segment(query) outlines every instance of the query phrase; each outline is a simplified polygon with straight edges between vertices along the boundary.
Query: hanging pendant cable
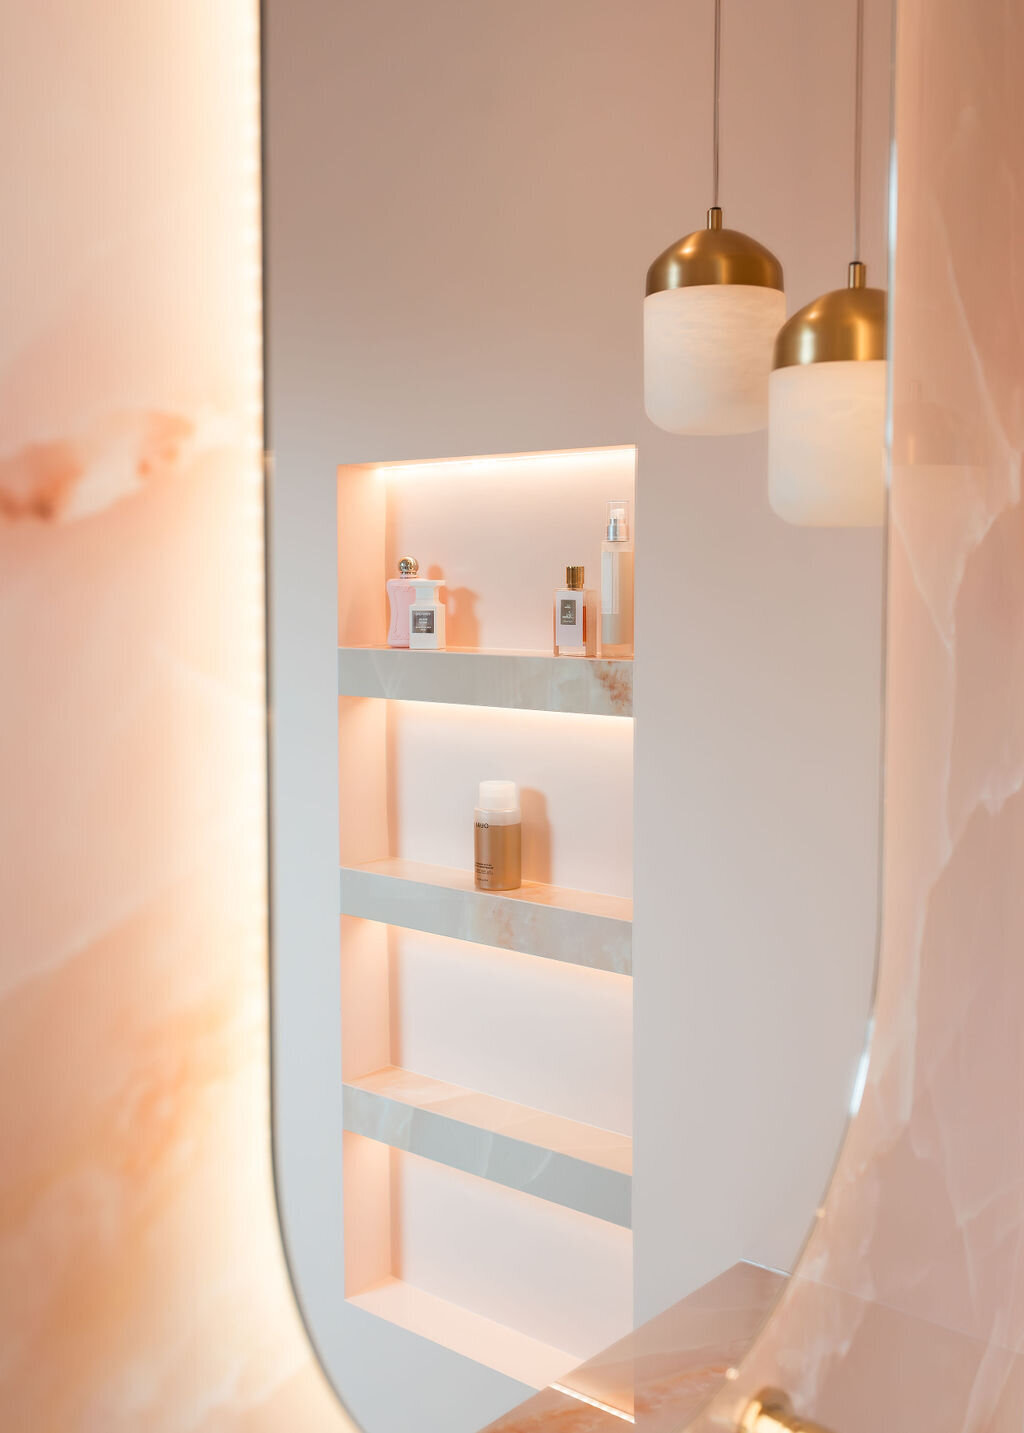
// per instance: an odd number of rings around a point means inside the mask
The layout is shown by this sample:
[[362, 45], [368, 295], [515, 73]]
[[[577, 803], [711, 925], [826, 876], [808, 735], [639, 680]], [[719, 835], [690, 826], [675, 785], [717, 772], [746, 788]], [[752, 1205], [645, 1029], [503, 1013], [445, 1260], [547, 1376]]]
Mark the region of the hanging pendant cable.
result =
[[714, 21], [714, 77], [713, 100], [713, 205], [716, 209], [719, 205], [720, 98], [721, 40], [721, 10], [722, 0], [715, 0]]
[[853, 260], [858, 263], [861, 258], [861, 192], [863, 105], [864, 25], [864, 0], [857, 0], [856, 11], [855, 109], [853, 184]]

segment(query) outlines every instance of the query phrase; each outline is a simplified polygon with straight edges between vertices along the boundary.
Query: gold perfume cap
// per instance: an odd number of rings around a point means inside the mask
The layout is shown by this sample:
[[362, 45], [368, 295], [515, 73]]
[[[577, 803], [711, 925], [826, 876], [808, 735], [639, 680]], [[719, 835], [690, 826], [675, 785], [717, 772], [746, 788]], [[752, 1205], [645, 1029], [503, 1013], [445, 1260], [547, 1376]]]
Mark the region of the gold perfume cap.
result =
[[585, 570], [583, 566], [567, 566], [566, 571], [566, 585], [569, 590], [583, 590], [584, 584]]

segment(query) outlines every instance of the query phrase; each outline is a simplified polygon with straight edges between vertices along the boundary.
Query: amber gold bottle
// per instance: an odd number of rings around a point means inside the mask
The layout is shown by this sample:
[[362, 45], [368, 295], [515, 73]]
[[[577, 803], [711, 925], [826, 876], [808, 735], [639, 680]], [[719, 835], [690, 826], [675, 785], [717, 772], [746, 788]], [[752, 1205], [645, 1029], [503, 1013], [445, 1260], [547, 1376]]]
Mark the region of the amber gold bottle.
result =
[[474, 817], [474, 872], [476, 889], [487, 891], [504, 891], [518, 889], [522, 883], [521, 865], [522, 831], [518, 789], [515, 782], [504, 780], [480, 781], [478, 803]]

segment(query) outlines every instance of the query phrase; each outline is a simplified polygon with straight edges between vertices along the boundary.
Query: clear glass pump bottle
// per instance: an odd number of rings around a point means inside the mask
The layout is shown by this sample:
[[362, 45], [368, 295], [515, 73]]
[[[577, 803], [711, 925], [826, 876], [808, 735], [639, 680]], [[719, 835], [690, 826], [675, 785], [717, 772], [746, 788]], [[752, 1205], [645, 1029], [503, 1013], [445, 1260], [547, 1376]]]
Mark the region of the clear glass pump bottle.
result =
[[609, 502], [606, 529], [601, 551], [601, 655], [615, 658], [631, 658], [634, 653], [634, 547], [630, 526], [629, 500], [614, 500]]

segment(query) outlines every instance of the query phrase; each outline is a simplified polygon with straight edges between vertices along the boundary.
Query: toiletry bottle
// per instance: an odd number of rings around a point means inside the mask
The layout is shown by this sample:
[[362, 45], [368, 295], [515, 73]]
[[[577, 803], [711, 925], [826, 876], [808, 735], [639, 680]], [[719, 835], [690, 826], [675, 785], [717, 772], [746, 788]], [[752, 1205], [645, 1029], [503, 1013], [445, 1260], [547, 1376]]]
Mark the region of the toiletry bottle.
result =
[[596, 655], [597, 633], [595, 593], [586, 590], [584, 586], [585, 572], [583, 566], [571, 566], [566, 568], [566, 586], [554, 593], [554, 651], [556, 655], [591, 656]]
[[414, 558], [402, 557], [398, 565], [400, 577], [388, 580], [386, 586], [390, 609], [388, 637], [388, 646], [395, 648], [405, 648], [409, 646], [409, 608], [415, 597], [413, 579], [418, 571], [418, 561]]
[[415, 649], [444, 649], [446, 645], [445, 634], [445, 608], [439, 599], [444, 582], [440, 579], [416, 579], [414, 581], [415, 595], [408, 611], [409, 633], [409, 647]]
[[628, 499], [609, 501], [605, 536], [601, 551], [601, 656], [617, 658], [633, 657], [633, 604], [634, 546], [630, 531]]
[[474, 873], [476, 889], [488, 891], [507, 891], [519, 888], [522, 883], [521, 867], [522, 831], [518, 788], [516, 782], [505, 780], [480, 781], [478, 804], [474, 814]]

